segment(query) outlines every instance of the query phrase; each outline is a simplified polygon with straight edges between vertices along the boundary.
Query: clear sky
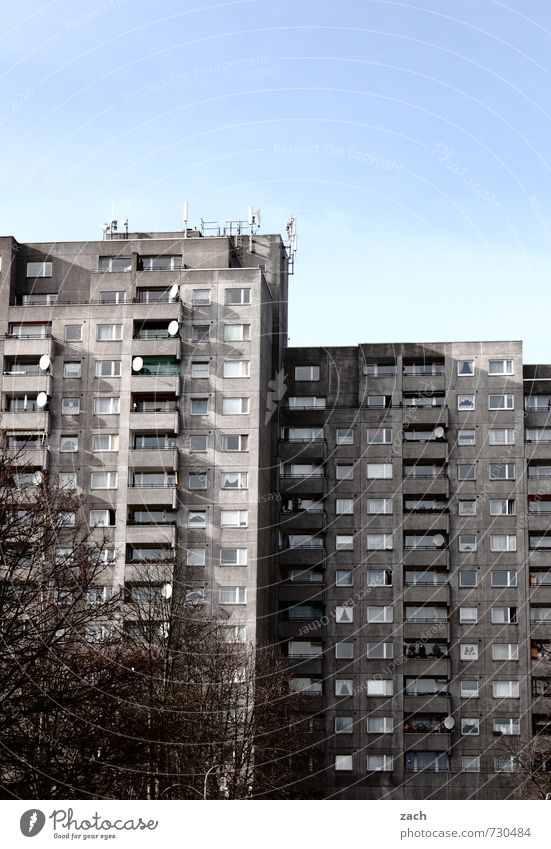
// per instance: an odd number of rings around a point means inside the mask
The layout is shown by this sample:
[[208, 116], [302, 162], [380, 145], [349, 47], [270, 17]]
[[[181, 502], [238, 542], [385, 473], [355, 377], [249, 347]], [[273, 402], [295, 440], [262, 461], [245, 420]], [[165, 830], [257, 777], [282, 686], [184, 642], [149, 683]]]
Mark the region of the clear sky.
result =
[[289, 214], [298, 219], [298, 253], [290, 300], [290, 341], [292, 345], [349, 344], [372, 341], [440, 341], [452, 339], [524, 339], [526, 360], [551, 362], [551, 58], [551, 5], [543, 0], [331, 0], [157, 0], [25, 0], [0, 0], [2, 27], [0, 62], [0, 232], [25, 241], [98, 238], [113, 208], [118, 219], [129, 218], [130, 229], [176, 229], [182, 226], [181, 203], [189, 200], [192, 226], [206, 220], [245, 219], [248, 205], [261, 208], [264, 232], [283, 232]]

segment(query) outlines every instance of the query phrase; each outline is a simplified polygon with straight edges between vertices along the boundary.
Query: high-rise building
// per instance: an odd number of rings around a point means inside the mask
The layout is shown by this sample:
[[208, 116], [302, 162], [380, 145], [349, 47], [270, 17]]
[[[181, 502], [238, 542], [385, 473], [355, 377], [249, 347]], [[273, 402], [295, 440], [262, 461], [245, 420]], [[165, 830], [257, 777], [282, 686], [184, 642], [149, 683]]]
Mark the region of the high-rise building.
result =
[[551, 367], [523, 365], [521, 343], [508, 341], [429, 344], [374, 344], [333, 348], [288, 348], [283, 355], [288, 393], [280, 408], [280, 491], [278, 635], [289, 656], [297, 688], [310, 695], [313, 716], [324, 719], [326, 795], [334, 798], [369, 799], [505, 798], [520, 781], [516, 756], [521, 746], [542, 740], [544, 766], [550, 769], [551, 689]]
[[[46, 470], [64, 486], [84, 493], [90, 526], [107, 535], [105, 586], [125, 586], [128, 600], [142, 601], [175, 580], [186, 587], [190, 599], [205, 603], [224, 616], [238, 641], [266, 640], [269, 620], [268, 595], [273, 503], [258, 494], [273, 491], [271, 422], [266, 422], [269, 386], [286, 337], [287, 253], [280, 236], [204, 235], [200, 232], [116, 233], [107, 228], [103, 241], [22, 244], [11, 237], [0, 238], [0, 341], [2, 361], [2, 436], [8, 448], [22, 448], [29, 475]], [[130, 613], [125, 627], [133, 629]]]

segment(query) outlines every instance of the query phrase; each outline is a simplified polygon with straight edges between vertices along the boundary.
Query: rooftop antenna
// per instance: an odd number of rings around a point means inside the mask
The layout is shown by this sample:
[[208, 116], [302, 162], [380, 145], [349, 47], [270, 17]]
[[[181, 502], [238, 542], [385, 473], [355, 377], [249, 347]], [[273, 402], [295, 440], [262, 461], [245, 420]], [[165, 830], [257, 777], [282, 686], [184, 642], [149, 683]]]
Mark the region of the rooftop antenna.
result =
[[184, 234], [184, 238], [187, 238], [187, 229], [189, 218], [189, 204], [186, 200], [183, 204], [183, 214]]
[[249, 249], [251, 253], [253, 249], [253, 237], [255, 226], [257, 229], [260, 225], [260, 209], [254, 210], [252, 206], [248, 206], [248, 222], [250, 230], [249, 241]]
[[125, 238], [128, 239], [128, 233], [129, 225], [128, 218], [126, 218], [124, 222], [125, 234]]

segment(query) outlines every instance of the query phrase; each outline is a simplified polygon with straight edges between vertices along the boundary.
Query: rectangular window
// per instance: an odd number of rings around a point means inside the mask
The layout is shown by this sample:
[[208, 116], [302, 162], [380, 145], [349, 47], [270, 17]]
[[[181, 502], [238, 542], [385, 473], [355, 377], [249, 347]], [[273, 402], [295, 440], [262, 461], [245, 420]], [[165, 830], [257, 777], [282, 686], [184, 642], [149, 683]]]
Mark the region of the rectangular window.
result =
[[472, 588], [477, 586], [477, 576], [475, 570], [461, 570], [459, 573], [459, 586], [462, 588]]
[[518, 624], [517, 611], [517, 607], [491, 607], [491, 624]]
[[368, 444], [388, 444], [392, 443], [392, 428], [386, 427], [382, 428], [368, 428], [367, 433], [367, 440]]
[[225, 324], [224, 326], [223, 335], [224, 341], [231, 342], [250, 341], [250, 324]]
[[243, 397], [230, 398], [226, 397], [222, 401], [222, 411], [224, 415], [245, 415], [249, 413], [249, 398]]
[[290, 409], [326, 409], [326, 397], [308, 396], [289, 396], [288, 401], [288, 405]]
[[118, 256], [102, 256], [104, 257], [99, 257], [98, 270], [104, 272], [130, 272], [132, 268], [132, 264], [131, 257]]
[[195, 434], [190, 436], [190, 453], [196, 453], [203, 452], [207, 451], [208, 445], [208, 434]]
[[468, 376], [474, 376], [474, 360], [458, 360], [457, 363], [457, 374], [459, 377]]
[[295, 366], [295, 381], [319, 381], [320, 377], [320, 368], [317, 364], [313, 366]]
[[476, 441], [476, 431], [471, 429], [458, 430], [458, 445], [463, 446], [471, 446], [475, 445]]
[[472, 772], [479, 773], [481, 770], [481, 760], [479, 755], [472, 755], [468, 756], [462, 756], [461, 761], [461, 772]]
[[91, 472], [91, 489], [116, 489], [118, 485], [118, 474], [115, 470], [111, 472]]
[[516, 736], [520, 735], [520, 718], [508, 718], [506, 719], [494, 719], [493, 724], [493, 731], [494, 735]]
[[337, 498], [335, 510], [337, 515], [353, 515], [354, 511], [354, 502], [352, 498]]
[[96, 328], [96, 339], [99, 341], [121, 341], [123, 337], [123, 328], [122, 324], [98, 324]]
[[480, 718], [461, 718], [461, 734], [465, 736], [472, 735], [472, 736], [479, 735], [480, 731]]
[[76, 473], [71, 472], [69, 473], [60, 473], [58, 478], [59, 488], [69, 490], [75, 489], [77, 485]]
[[505, 644], [492, 644], [492, 660], [497, 661], [519, 661], [519, 648], [518, 644], [511, 644], [507, 643]]
[[516, 515], [516, 503], [515, 499], [490, 499], [490, 516], [497, 516], [501, 515], [512, 516]]
[[335, 696], [343, 696], [345, 697], [353, 695], [353, 679], [335, 679]]
[[474, 661], [478, 660], [478, 645], [474, 644], [460, 644], [460, 657], [461, 661]]
[[511, 445], [515, 444], [515, 430], [512, 428], [493, 428], [488, 431], [489, 441], [488, 439], [490, 445]]
[[367, 500], [367, 514], [370, 515], [393, 514], [393, 499], [389, 498], [371, 498]]
[[81, 365], [80, 361], [65, 361], [63, 365], [63, 378], [81, 378]]
[[520, 682], [512, 680], [508, 680], [506, 681], [494, 681], [492, 686], [493, 698], [499, 699], [504, 698], [520, 698]]
[[181, 264], [181, 255], [161, 255], [157, 256], [140, 256], [141, 271], [158, 271], [173, 270], [179, 268]]
[[353, 771], [353, 759], [352, 755], [335, 755], [334, 766], [335, 771]]
[[120, 414], [120, 397], [96, 397], [94, 400], [94, 414], [99, 415], [105, 415]]
[[354, 467], [352, 463], [348, 464], [336, 464], [335, 470], [336, 474], [336, 480], [353, 480], [354, 474]]
[[123, 291], [100, 291], [100, 303], [105, 304], [116, 304], [125, 303], [126, 299], [126, 293]]
[[208, 408], [209, 398], [190, 398], [190, 415], [204, 415], [208, 414]]
[[188, 512], [187, 527], [198, 529], [202, 529], [206, 528], [207, 524], [206, 510], [191, 510], [191, 508]]
[[517, 587], [517, 570], [493, 570], [491, 573], [491, 586], [495, 588], [502, 588]]
[[490, 536], [490, 548], [491, 552], [516, 552], [517, 548], [517, 538], [515, 534], [494, 534]]
[[[220, 566], [246, 566], [248, 561], [247, 548], [220, 548]], [[247, 511], [239, 511], [243, 513]]]
[[250, 361], [246, 360], [226, 360], [223, 364], [223, 378], [246, 378], [250, 376]]
[[222, 450], [226, 452], [244, 452], [248, 451], [248, 434], [222, 434]]
[[60, 452], [66, 452], [73, 453], [78, 451], [78, 434], [71, 434], [69, 435], [62, 435], [60, 438]]
[[26, 278], [48, 278], [52, 277], [52, 261], [28, 261], [26, 265]]
[[367, 534], [367, 550], [393, 550], [393, 537], [391, 533], [380, 533], [378, 534]]
[[502, 772], [513, 773], [517, 771], [518, 767], [517, 761], [515, 756], [494, 756], [494, 771], [497, 773]]
[[367, 587], [379, 587], [392, 586], [392, 573], [390, 570], [378, 569], [367, 569]]
[[62, 399], [62, 407], [61, 409], [62, 415], [66, 415], [71, 416], [80, 414], [80, 399], [72, 397], [66, 397]]
[[209, 377], [209, 362], [198, 362], [196, 361], [191, 363], [191, 369], [190, 374], [191, 378], [196, 379], [204, 379]]
[[478, 698], [479, 694], [479, 685], [478, 681], [461, 681], [460, 686], [460, 698]]
[[467, 534], [459, 534], [458, 540], [459, 552], [473, 552], [477, 550], [477, 534]]
[[367, 623], [372, 624], [379, 623], [388, 624], [393, 622], [393, 606], [367, 606]]
[[335, 734], [352, 734], [353, 730], [354, 722], [353, 717], [343, 716], [335, 716]]
[[121, 377], [121, 360], [97, 360], [95, 363], [95, 376], [98, 378]]
[[393, 643], [367, 643], [367, 658], [372, 660], [377, 659], [393, 659]]
[[489, 480], [515, 480], [516, 474], [515, 463], [490, 463]]
[[96, 452], [107, 451], [119, 451], [119, 434], [101, 434], [92, 434], [92, 451]]
[[457, 394], [457, 411], [470, 411], [475, 410], [475, 394]]
[[251, 288], [227, 288], [225, 291], [225, 304], [229, 305], [251, 304]]
[[335, 583], [336, 586], [353, 586], [353, 573], [351, 569], [343, 569], [341, 570], [336, 570], [336, 574]]
[[211, 289], [193, 289], [192, 294], [192, 304], [196, 306], [209, 305], [211, 301]]
[[353, 535], [349, 534], [336, 534], [336, 550], [353, 550]]
[[366, 684], [366, 695], [369, 697], [385, 697], [393, 695], [393, 679], [367, 679]]
[[393, 772], [393, 756], [389, 754], [369, 754], [367, 757], [367, 772]]
[[392, 464], [380, 463], [367, 463], [367, 479], [392, 479], [392, 473], [393, 469]]
[[248, 489], [248, 472], [227, 472], [222, 472], [221, 481], [221, 487], [227, 489]]
[[116, 522], [115, 510], [105, 509], [93, 509], [89, 511], [89, 523], [91, 527], [110, 527], [115, 526]]
[[82, 337], [82, 325], [65, 325], [64, 330], [64, 340], [73, 342], [76, 341], [81, 341]]
[[336, 428], [336, 445], [353, 445], [354, 441], [354, 432], [352, 428]]
[[467, 464], [457, 463], [457, 470], [458, 480], [476, 480], [476, 464]]
[[514, 396], [511, 394], [498, 394], [494, 395], [492, 394], [488, 396], [488, 410], [514, 410]]
[[367, 716], [367, 734], [393, 734], [393, 716]]
[[476, 500], [472, 499], [461, 499], [458, 503], [458, 516], [472, 516], [476, 515], [477, 509], [477, 504]]
[[186, 565], [191, 566], [205, 566], [206, 562], [206, 549], [201, 547], [196, 548], [188, 548], [186, 551]]
[[337, 606], [335, 609], [335, 622], [342, 624], [351, 624], [354, 619], [354, 607], [346, 605], [348, 606]]
[[488, 365], [488, 375], [514, 375], [513, 364], [513, 359], [490, 359]]
[[248, 510], [221, 510], [220, 525], [223, 528], [227, 527], [244, 528], [248, 526]]
[[240, 586], [230, 587], [232, 586], [219, 587], [219, 602], [222, 604], [246, 604], [246, 587]]
[[477, 622], [478, 618], [478, 611], [476, 607], [459, 607], [459, 618], [460, 624], [473, 624]]
[[335, 655], [336, 659], [353, 659], [354, 653], [354, 644], [350, 642], [341, 642], [335, 644]]
[[208, 483], [208, 475], [206, 472], [202, 473], [193, 472], [188, 474], [188, 488], [191, 490], [200, 490], [207, 489]]
[[210, 329], [210, 325], [192, 325], [191, 332], [191, 340], [196, 342], [207, 341], [209, 340]]

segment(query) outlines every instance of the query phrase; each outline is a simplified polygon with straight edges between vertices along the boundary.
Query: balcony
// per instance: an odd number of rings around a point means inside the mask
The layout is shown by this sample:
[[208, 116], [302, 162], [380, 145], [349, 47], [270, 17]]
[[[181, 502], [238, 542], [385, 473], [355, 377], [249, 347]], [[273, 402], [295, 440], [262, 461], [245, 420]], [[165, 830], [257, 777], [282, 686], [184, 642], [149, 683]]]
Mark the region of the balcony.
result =
[[[449, 642], [449, 637], [450, 627], [448, 622], [434, 622], [430, 623], [414, 622], [403, 622], [403, 636], [405, 640], [436, 640], [445, 643]], [[419, 658], [411, 661], [414, 662], [420, 662]]]
[[48, 448], [44, 448], [16, 449], [7, 449], [7, 458], [12, 458], [15, 469], [19, 468], [21, 470], [28, 468], [47, 470], [49, 466], [50, 453]]
[[[449, 714], [449, 695], [439, 694], [430, 694], [413, 696], [404, 694], [403, 705], [404, 712], [412, 713], [422, 712], [439, 713]], [[409, 738], [413, 736], [408, 734], [408, 748], [409, 746]], [[445, 740], [448, 735], [441, 735]], [[427, 748], [422, 746], [419, 748]]]
[[447, 538], [449, 531], [449, 513], [440, 511], [416, 511], [414, 512], [404, 512], [402, 531], [410, 533], [415, 532], [419, 533], [420, 526], [426, 533], [439, 534], [443, 535]]
[[[310, 604], [309, 603], [323, 604], [325, 599], [325, 589], [321, 584], [300, 585], [294, 584], [279, 585], [278, 590], [278, 598], [280, 603]], [[303, 639], [309, 639], [308, 636]]]
[[4, 338], [4, 356], [11, 359], [23, 356], [40, 358], [41, 356], [46, 354], [52, 358], [54, 353], [54, 342], [52, 336], [44, 337], [15, 337], [13, 336]]
[[171, 583], [173, 579], [174, 565], [171, 561], [166, 563], [160, 563], [126, 564], [125, 567], [124, 577], [125, 583], [142, 582], [145, 580], [152, 583]]
[[22, 431], [26, 433], [34, 431], [40, 431], [44, 433], [49, 433], [50, 429], [50, 413], [46, 410], [36, 410], [38, 411], [20, 412], [2, 412], [0, 416], [0, 428], [11, 431]]
[[299, 407], [290, 407], [286, 404], [280, 406], [280, 424], [282, 425], [311, 427], [309, 426], [323, 426], [328, 412], [325, 407], [313, 407], [309, 406]]
[[432, 569], [438, 567], [447, 570], [449, 569], [449, 550], [445, 548], [431, 548], [421, 549], [417, 548], [404, 550], [404, 567], [426, 567]]
[[168, 448], [170, 449], [131, 449], [129, 452], [129, 467], [143, 469], [161, 469], [165, 470], [176, 471], [178, 467], [178, 453], [177, 449]]
[[302, 475], [282, 474], [279, 479], [279, 488], [280, 492], [283, 496], [288, 495], [295, 496], [306, 495], [323, 495], [325, 492], [325, 475]]
[[131, 393], [169, 393], [178, 398], [180, 394], [180, 375], [150, 374], [133, 373], [131, 379]]
[[175, 509], [177, 505], [177, 485], [169, 485], [167, 486], [128, 486], [127, 501], [129, 505], [139, 506], [144, 505], [150, 505], [169, 506]]
[[323, 529], [326, 522], [326, 513], [323, 511], [315, 512], [310, 510], [292, 511], [294, 512], [281, 511], [279, 518], [279, 527], [281, 531], [310, 531], [315, 532]]
[[321, 461], [325, 459], [327, 452], [325, 440], [306, 441], [296, 440], [286, 441], [280, 440], [279, 445], [279, 456], [281, 461], [286, 463], [289, 462], [303, 463], [313, 461]]
[[148, 525], [145, 524], [141, 525], [127, 525], [126, 532], [126, 542], [133, 544], [145, 544], [150, 543], [167, 544], [174, 548], [176, 544], [176, 528], [174, 525], [154, 524]]
[[441, 752], [449, 750], [451, 739], [449, 731], [437, 732], [406, 732], [404, 728], [404, 746], [407, 746], [408, 751], [428, 750]]
[[5, 393], [11, 395], [28, 395], [34, 398], [39, 392], [43, 392], [51, 397], [51, 389], [52, 379], [49, 374], [43, 372], [35, 375], [25, 374], [4, 373], [2, 385]]
[[449, 658], [434, 658], [426, 657], [424, 658], [405, 658], [403, 666], [403, 671], [404, 675], [409, 677], [428, 676], [432, 676], [436, 678], [449, 678], [450, 663]]
[[402, 486], [402, 491], [404, 495], [412, 495], [426, 497], [438, 497], [449, 498], [449, 481], [447, 477], [432, 477], [424, 478], [411, 476], [403, 477]]
[[435, 461], [447, 461], [448, 457], [448, 443], [443, 440], [414, 441], [406, 440], [403, 444], [402, 452], [403, 458], [421, 462]]
[[132, 343], [132, 356], [169, 356], [181, 360], [182, 344], [179, 336], [171, 337], [165, 336], [157, 338], [143, 338], [134, 336]]
[[402, 402], [403, 415], [403, 419], [412, 427], [424, 425], [440, 425], [443, 427], [448, 427], [448, 410], [447, 406], [429, 406], [409, 405]]
[[311, 546], [309, 547], [303, 547], [281, 548], [278, 554], [279, 563], [281, 567], [305, 568], [311, 566], [325, 563], [326, 552], [325, 548]]
[[177, 410], [171, 411], [161, 411], [155, 412], [131, 412], [129, 418], [129, 424], [130, 430], [150, 431], [153, 430], [178, 434], [179, 430], [179, 414]]
[[449, 585], [446, 583], [442, 585], [428, 584], [417, 584], [405, 586], [403, 592], [403, 602], [409, 604], [415, 603], [428, 604], [438, 603], [445, 604], [449, 604]]

